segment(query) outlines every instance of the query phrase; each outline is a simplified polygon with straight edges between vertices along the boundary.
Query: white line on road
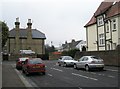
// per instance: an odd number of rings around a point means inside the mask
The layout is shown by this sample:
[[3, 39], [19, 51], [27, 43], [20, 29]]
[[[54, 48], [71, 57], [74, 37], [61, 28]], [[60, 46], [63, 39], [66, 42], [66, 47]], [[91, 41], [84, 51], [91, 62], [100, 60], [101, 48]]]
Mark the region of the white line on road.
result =
[[50, 69], [56, 70], [62, 72], [64, 71], [59, 69], [53, 68]]
[[82, 77], [89, 79], [91, 79], [97, 81], [99, 79], [89, 77], [82, 75], [74, 73], [71, 74]]
[[48, 76], [52, 77], [54, 75], [48, 74]]
[[105, 70], [111, 71], [118, 72], [118, 70], [107, 69]]
[[107, 77], [115, 78], [115, 76], [108, 75], [110, 76]]

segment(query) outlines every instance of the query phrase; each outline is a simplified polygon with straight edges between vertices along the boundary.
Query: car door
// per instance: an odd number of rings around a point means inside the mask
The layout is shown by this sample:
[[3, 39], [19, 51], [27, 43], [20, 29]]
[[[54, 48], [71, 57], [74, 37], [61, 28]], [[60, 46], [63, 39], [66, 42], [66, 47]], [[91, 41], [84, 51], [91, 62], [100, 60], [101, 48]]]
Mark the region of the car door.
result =
[[82, 60], [85, 58], [83, 57], [79, 59], [78, 58], [77, 66], [78, 68], [82, 68]]
[[88, 64], [88, 57], [84, 57], [81, 62], [81, 68], [85, 68], [85, 65]]

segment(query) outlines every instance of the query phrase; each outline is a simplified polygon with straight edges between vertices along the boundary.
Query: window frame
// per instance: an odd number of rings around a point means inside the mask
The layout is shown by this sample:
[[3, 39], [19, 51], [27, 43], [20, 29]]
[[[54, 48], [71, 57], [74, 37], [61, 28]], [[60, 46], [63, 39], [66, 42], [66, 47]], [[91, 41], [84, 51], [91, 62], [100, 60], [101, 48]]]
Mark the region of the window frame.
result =
[[103, 17], [101, 16], [97, 18], [98, 27], [99, 26], [105, 25], [104, 24]]
[[116, 31], [117, 27], [117, 24], [116, 19], [113, 19], [112, 22], [112, 31]]
[[105, 46], [105, 37], [104, 33], [100, 34], [99, 35], [99, 46]]

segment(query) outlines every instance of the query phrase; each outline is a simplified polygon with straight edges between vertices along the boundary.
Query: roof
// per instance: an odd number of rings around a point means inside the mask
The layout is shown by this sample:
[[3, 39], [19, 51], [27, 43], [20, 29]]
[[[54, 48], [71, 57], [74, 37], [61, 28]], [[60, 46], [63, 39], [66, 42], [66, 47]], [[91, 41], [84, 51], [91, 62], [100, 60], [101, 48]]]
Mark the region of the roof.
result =
[[83, 40], [79, 40], [79, 41], [72, 42], [70, 43], [62, 44], [63, 49], [68, 49], [69, 48], [73, 49]]
[[117, 1], [114, 5], [113, 3], [115, 2], [102, 2], [94, 14], [90, 20], [84, 27], [86, 27], [92, 25], [96, 23], [96, 17], [100, 15], [105, 13], [106, 14], [106, 18], [117, 15], [118, 14], [120, 14], [120, 0], [118, 3]]
[[[36, 29], [32, 29], [32, 38], [35, 38], [46, 39], [45, 34], [41, 32]], [[22, 38], [27, 38], [27, 29], [20, 29], [19, 36]], [[16, 33], [15, 28], [9, 31], [9, 37], [15, 37]]]
[[120, 1], [118, 2], [112, 6], [108, 12], [105, 14], [107, 14], [106, 18], [107, 18], [120, 14]]

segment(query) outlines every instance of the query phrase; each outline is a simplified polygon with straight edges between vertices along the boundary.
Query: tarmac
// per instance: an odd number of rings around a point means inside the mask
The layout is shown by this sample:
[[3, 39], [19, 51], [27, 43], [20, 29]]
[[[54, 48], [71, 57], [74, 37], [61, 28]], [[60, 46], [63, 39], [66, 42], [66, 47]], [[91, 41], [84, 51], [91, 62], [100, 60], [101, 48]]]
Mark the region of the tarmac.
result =
[[23, 83], [18, 75], [14, 69], [11, 65], [10, 62], [3, 61], [2, 64], [2, 89], [10, 89], [8, 88], [14, 89], [14, 88], [18, 89], [22, 88], [23, 89], [27, 89], [24, 83]]

